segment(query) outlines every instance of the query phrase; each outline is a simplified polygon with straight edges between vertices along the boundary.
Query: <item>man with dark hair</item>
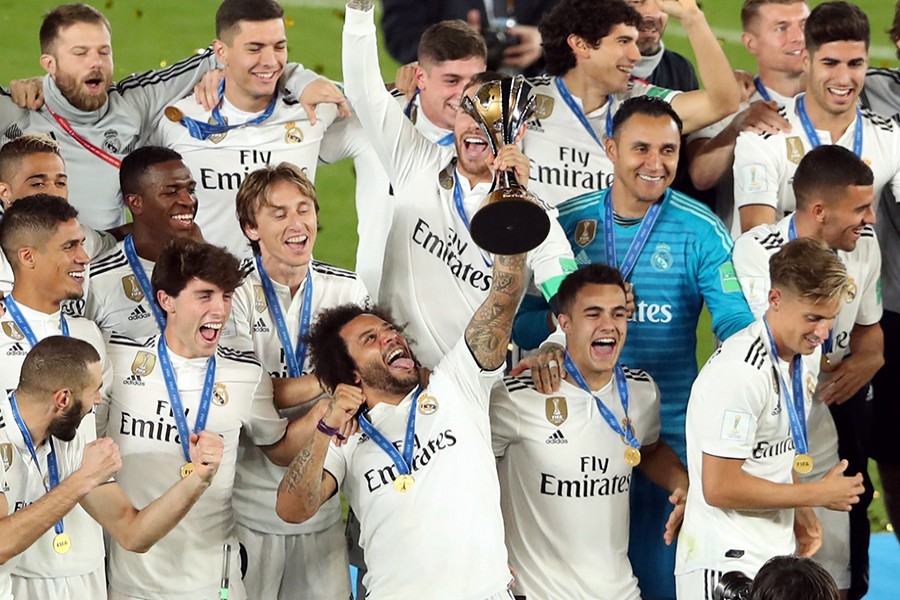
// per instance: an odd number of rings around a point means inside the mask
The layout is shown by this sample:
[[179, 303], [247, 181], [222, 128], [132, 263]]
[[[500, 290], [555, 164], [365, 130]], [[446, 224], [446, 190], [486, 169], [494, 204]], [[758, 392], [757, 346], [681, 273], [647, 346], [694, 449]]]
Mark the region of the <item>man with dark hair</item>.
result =
[[181, 236], [169, 242], [157, 258], [151, 279], [154, 299], [165, 314], [165, 330], [142, 344], [113, 333], [107, 346], [114, 371], [109, 410], [110, 434], [122, 451], [123, 465], [116, 478], [124, 490], [138, 502], [149, 501], [195, 468], [184, 443], [191, 431], [206, 429], [224, 438], [223, 470], [184, 521], [148, 553], [138, 557], [119, 544], [111, 545], [109, 567], [110, 597], [116, 600], [148, 598], [163, 599], [214, 597], [219, 593], [224, 544], [231, 546], [230, 597], [245, 600], [234, 529], [235, 523], [231, 501], [239, 436], [247, 436], [251, 443], [260, 445], [268, 460], [286, 466], [305, 444], [315, 427], [307, 418], [289, 423], [279, 416], [273, 405], [271, 380], [250, 351], [237, 350], [219, 345], [222, 329], [229, 317], [232, 294], [244, 277], [238, 260], [223, 249]]
[[686, 150], [690, 175], [694, 186], [701, 191], [715, 188], [714, 210], [736, 237], [742, 233], [739, 217], [735, 219], [733, 166], [735, 145], [740, 132], [766, 133], [789, 132], [793, 129], [784, 116], [784, 108], [796, 95], [804, 90], [806, 82], [804, 60], [804, 26], [810, 11], [805, 0], [744, 0], [741, 10], [742, 33], [741, 40], [747, 52], [755, 58], [757, 75], [754, 81], [754, 88], [747, 101], [741, 103], [739, 111], [690, 135]]
[[219, 88], [220, 102], [209, 109], [200, 106], [190, 97], [180, 100], [167, 110], [167, 116], [150, 137], [151, 143], [172, 148], [184, 156], [185, 163], [198, 178], [198, 203], [196, 219], [207, 241], [224, 247], [239, 258], [250, 258], [252, 254], [234, 214], [234, 196], [245, 174], [264, 166], [289, 161], [299, 166], [313, 182], [319, 162], [327, 164], [349, 157], [366, 159], [357, 161], [357, 194], [371, 193], [372, 189], [388, 190], [389, 185], [355, 119], [351, 119], [346, 104], [321, 104], [316, 113], [307, 114], [298, 104], [296, 94], [280, 79], [287, 63], [287, 40], [282, 7], [274, 0], [224, 0], [216, 13], [216, 39], [213, 43], [214, 55], [224, 67], [224, 76]]
[[[753, 321], [743, 297], [731, 262], [732, 240], [719, 220], [702, 204], [670, 189], [679, 158], [681, 123], [672, 106], [659, 98], [643, 96], [624, 101], [612, 121], [612, 136], [606, 139], [605, 150], [614, 167], [614, 185], [561, 205], [558, 217], [580, 265], [599, 262], [618, 267], [633, 288], [636, 302], [629, 327], [629, 345], [623, 349], [622, 362], [651, 373], [660, 389], [662, 439], [684, 460], [684, 419], [690, 388], [697, 372], [695, 332], [703, 304], [710, 310], [714, 335], [723, 340]], [[644, 598], [674, 598], [674, 549], [664, 547], [660, 534], [671, 510], [667, 495], [638, 472], [632, 478], [630, 556]], [[538, 347], [554, 324], [548, 305], [523, 304], [515, 323], [515, 341], [524, 348]], [[552, 337], [562, 346], [562, 337], [558, 332]], [[532, 368], [539, 378], [546, 370]]]
[[[26, 108], [17, 107], [9, 97], [0, 97], [0, 143], [24, 133], [46, 133], [58, 140], [70, 169], [71, 202], [81, 210], [84, 222], [98, 230], [110, 229], [124, 223], [117, 173], [122, 158], [147, 140], [169, 103], [188, 94], [206, 73], [216, 68], [216, 58], [212, 48], [160, 70], [132, 75], [112, 85], [113, 63], [109, 23], [99, 10], [84, 4], [63, 4], [46, 14], [41, 29], [41, 66], [49, 73], [37, 83], [37, 99]], [[313, 111], [310, 101], [321, 99], [334, 86], [298, 65], [292, 65], [289, 77], [305, 109]]]
[[629, 6], [637, 10], [641, 17], [637, 43], [641, 58], [632, 71], [632, 75], [658, 87], [682, 91], [690, 91], [699, 89], [699, 83], [696, 72], [690, 61], [680, 54], [666, 47], [662, 39], [668, 20], [668, 14], [662, 11], [658, 0], [626, 0]]
[[[900, 260], [885, 260], [882, 264], [884, 313], [881, 323], [885, 338], [885, 367], [880, 370], [873, 380], [871, 455], [877, 462], [883, 488], [883, 497], [889, 518], [894, 523], [900, 522], [900, 441], [892, 424], [900, 421], [900, 403], [896, 402], [895, 391], [900, 388]], [[900, 122], [900, 69], [871, 69], [866, 73], [865, 88], [859, 99], [862, 106], [892, 120], [896, 128]], [[892, 257], [900, 255], [900, 195], [895, 194], [893, 189], [886, 186], [878, 200], [876, 231], [883, 256]], [[900, 2], [897, 2], [892, 26], [888, 33], [900, 56]], [[893, 531], [900, 541], [900, 526]]]
[[133, 216], [133, 233], [101, 255], [93, 257], [90, 266], [90, 284], [82, 312], [108, 334], [114, 332], [136, 340], [144, 340], [159, 333], [164, 327], [164, 315], [154, 302], [149, 276], [161, 251], [170, 240], [181, 237], [202, 240], [200, 229], [193, 220], [197, 210], [196, 184], [180, 154], [170, 149], [154, 146], [145, 146], [132, 152], [123, 159], [120, 174], [122, 195]]
[[[221, 461], [223, 444], [219, 437], [204, 431], [192, 435], [188, 446], [196, 467], [192, 475], [136, 508], [113, 479], [122, 464], [117, 445], [108, 438], [97, 440], [80, 423], [102, 401], [100, 356], [90, 344], [70, 337], [50, 336], [35, 345], [24, 360], [20, 382], [0, 404], [0, 451], [4, 467], [0, 471], [0, 564], [0, 598], [48, 598], [70, 599], [106, 597], [106, 589], [78, 585], [78, 581], [59, 576], [44, 586], [45, 596], [33, 582], [23, 588], [10, 585], [9, 574], [16, 566], [16, 556], [44, 547], [48, 557], [55, 555], [59, 559], [84, 552], [88, 541], [72, 523], [73, 509], [84, 510], [108, 531], [114, 540], [135, 553], [143, 553], [170, 531], [191, 508], [212, 482]], [[57, 561], [52, 561], [57, 572], [63, 570]]]
[[840, 596], [834, 581], [826, 570], [815, 561], [805, 557], [789, 556], [777, 556], [768, 560], [760, 569], [753, 581], [748, 600], [839, 600]]
[[823, 242], [836, 253], [847, 268], [850, 284], [846, 299], [822, 349], [823, 360], [814, 402], [808, 416], [810, 451], [815, 465], [811, 472], [800, 476], [801, 481], [816, 481], [842, 458], [847, 460], [849, 473], [862, 473], [866, 490], [849, 515], [826, 510], [816, 510], [824, 530], [822, 549], [814, 556], [830, 571], [840, 590], [851, 590], [849, 598], [860, 599], [868, 588], [868, 508], [874, 490], [868, 476], [868, 384], [883, 364], [884, 337], [879, 322], [882, 315], [881, 283], [881, 255], [872, 225], [875, 221], [872, 170], [849, 150], [840, 146], [826, 145], [810, 151], [802, 160], [792, 180], [798, 209], [775, 225], [759, 225], [736, 240], [733, 256], [735, 269], [751, 309], [758, 318], [765, 312], [770, 284], [769, 257], [791, 238], [806, 237]]
[[[347, 303], [369, 307], [369, 295], [356, 274], [312, 259], [318, 231], [318, 205], [315, 187], [296, 165], [283, 163], [254, 171], [244, 179], [236, 197], [236, 209], [241, 226], [254, 251], [254, 259], [241, 286], [234, 291], [231, 325], [241, 340], [227, 343], [253, 350], [272, 380], [275, 406], [291, 421], [308, 415], [315, 420], [323, 416], [327, 401], [319, 401], [323, 391], [311, 367], [304, 338], [322, 310]], [[233, 502], [237, 523], [237, 534], [245, 553], [243, 582], [251, 598], [288, 599], [303, 589], [303, 597], [310, 600], [345, 600], [350, 594], [347, 551], [344, 541], [339, 497], [332, 498], [309, 522], [289, 526], [274, 513], [277, 487], [286, 470], [271, 463], [259, 448], [241, 438], [242, 457], [237, 466]]]
[[557, 392], [546, 394], [536, 391], [530, 377], [507, 377], [503, 388], [491, 398], [491, 433], [500, 476], [502, 505], [510, 563], [517, 575], [515, 592], [526, 597], [581, 599], [599, 598], [640, 599], [640, 592], [628, 558], [629, 493], [633, 467], [638, 466], [653, 482], [671, 493], [670, 500], [675, 506], [665, 525], [665, 543], [673, 543], [683, 513], [688, 484], [687, 473], [676, 454], [660, 439], [659, 392], [649, 373], [622, 365], [619, 360], [626, 339], [627, 321], [625, 283], [617, 268], [594, 262], [570, 274], [561, 284], [558, 295], [560, 325], [566, 336], [565, 366], [569, 376]]
[[887, 185], [900, 191], [900, 128], [889, 120], [857, 107], [857, 100], [863, 87], [868, 61], [870, 34], [868, 18], [858, 6], [841, 1], [821, 3], [810, 14], [805, 25], [807, 56], [806, 92], [785, 105], [786, 118], [791, 127], [790, 132], [770, 133], [743, 132], [738, 138], [734, 154], [734, 196], [742, 232], [762, 223], [774, 224], [796, 208], [791, 179], [802, 157], [810, 150], [822, 144], [836, 144], [850, 149], [872, 168], [875, 177], [874, 188], [876, 199]]
[[822, 528], [811, 507], [819, 506], [848, 512], [863, 491], [862, 475], [844, 476], [846, 460], [833, 467], [818, 481], [800, 483], [796, 475], [813, 469], [805, 417], [813, 401], [820, 349], [844, 304], [849, 282], [845, 267], [831, 249], [815, 239], [798, 238], [785, 244], [770, 260], [771, 289], [767, 293], [769, 306], [763, 318], [726, 340], [701, 370], [692, 388], [686, 423], [688, 467], [691, 482], [683, 525], [679, 536], [676, 575], [679, 600], [692, 600], [711, 595], [723, 572], [737, 569], [752, 577], [771, 556], [795, 552], [808, 557], [821, 545]]
[[[491, 190], [495, 170], [515, 170], [519, 182], [528, 183], [528, 160], [514, 143], [503, 146], [494, 157], [484, 133], [469, 115], [459, 110], [454, 121], [454, 144], [439, 147], [417, 131], [385, 88], [378, 65], [373, 0], [351, 0], [347, 6], [342, 48], [346, 90], [365, 131], [392, 183], [395, 200], [379, 300], [408, 325], [422, 364], [431, 368], [454, 346], [476, 308], [482, 303], [491, 285], [491, 256], [476, 245], [468, 229], [472, 218]], [[526, 255], [536, 285], [547, 299], [552, 298], [564, 274], [574, 269], [571, 253], [559, 225], [551, 218], [550, 231], [543, 243]], [[482, 83], [505, 77], [498, 73], [485, 71], [465, 84], [465, 95], [472, 96]]]
[[[14, 202], [0, 223], [0, 246], [14, 273], [14, 286], [4, 302], [5, 313], [0, 318], [0, 357], [0, 389], [9, 390], [16, 388], [25, 354], [39, 341], [48, 336], [65, 335], [89, 342], [103, 358], [105, 395], [112, 376], [102, 336], [96, 326], [86, 319], [64, 315], [60, 309], [62, 302], [82, 297], [84, 273], [88, 258], [83, 248], [84, 232], [77, 219], [78, 211], [59, 196], [37, 195]], [[51, 597], [70, 598], [103, 596], [106, 586], [103, 543], [100, 527], [79, 507], [75, 507], [66, 520], [70, 535], [79, 539], [78, 551], [61, 555], [52, 552], [52, 532], [23, 554], [13, 572], [13, 589], [18, 597]], [[97, 424], [92, 413], [81, 425], [81, 435], [88, 441], [95, 439]], [[105, 428], [102, 411], [97, 418]]]
[[[314, 435], [291, 465], [278, 490], [276, 512], [289, 523], [310, 519], [322, 505], [341, 489], [361, 522], [361, 539], [369, 569], [365, 583], [370, 597], [427, 598], [436, 600], [483, 599], [511, 599], [496, 467], [491, 447], [488, 409], [490, 390], [502, 375], [513, 315], [526, 284], [524, 255], [497, 256], [493, 265], [491, 290], [452, 349], [440, 360], [431, 376], [418, 365], [408, 340], [391, 321], [358, 307], [339, 307], [322, 312], [308, 339], [314, 370], [332, 397]], [[329, 438], [358, 413], [362, 434], [352, 436], [340, 447], [329, 446]]]
[[683, 93], [650, 85], [633, 77], [631, 73], [641, 56], [637, 45], [642, 16], [622, 0], [564, 0], [547, 14], [541, 24], [547, 70], [552, 77], [537, 80], [538, 109], [536, 119], [529, 122], [523, 141], [523, 150], [531, 162], [531, 189], [551, 206], [609, 186], [613, 179], [613, 167], [604, 149], [605, 140], [611, 133], [612, 116], [625, 99], [641, 95], [657, 96], [670, 102], [684, 122], [686, 134], [732, 113], [738, 106], [739, 90], [725, 55], [694, 0], [659, 0], [660, 8], [684, 25], [698, 61], [698, 68], [707, 89]]

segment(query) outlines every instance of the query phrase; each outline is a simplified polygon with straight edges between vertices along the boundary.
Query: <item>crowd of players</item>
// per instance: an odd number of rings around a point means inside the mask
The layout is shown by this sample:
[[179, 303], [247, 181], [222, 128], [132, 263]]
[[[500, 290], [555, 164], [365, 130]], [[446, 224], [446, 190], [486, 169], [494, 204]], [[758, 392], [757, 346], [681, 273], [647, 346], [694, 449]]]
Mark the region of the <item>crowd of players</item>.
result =
[[[492, 154], [485, 132], [458, 106], [483, 83], [510, 76], [487, 70], [485, 41], [469, 23], [440, 20], [422, 33], [408, 91], [385, 86], [379, 66], [373, 0], [348, 1], [342, 43], [344, 89], [288, 60], [283, 10], [274, 0], [224, 0], [216, 13], [216, 39], [207, 50], [176, 64], [114, 83], [109, 23], [98, 10], [82, 4], [61, 5], [45, 16], [39, 33], [45, 78], [15, 82], [0, 97], [0, 356], [0, 459], [0, 599], [342, 599], [350, 597], [348, 562], [358, 567], [357, 598], [477, 599], [709, 599], [726, 571], [753, 574], [777, 554], [809, 555], [829, 572], [844, 598], [862, 598], [868, 586], [868, 457], [878, 460], [889, 513], [900, 515], [900, 456], [893, 428], [900, 411], [890, 394], [900, 351], [900, 266], [886, 257], [900, 246], [900, 112], [898, 71], [868, 68], [870, 21], [858, 6], [834, 0], [811, 9], [803, 0], [744, 0], [742, 43], [757, 61], [757, 75], [733, 71], [696, 0], [561, 0], [546, 11], [538, 28], [510, 30], [541, 41], [543, 74], [531, 80], [538, 110], [517, 141]], [[552, 228], [542, 244], [522, 256], [489, 255], [473, 242], [468, 226], [500, 170], [512, 170], [549, 207]], [[317, 164], [354, 159], [359, 237], [356, 273], [312, 259], [318, 228]], [[698, 373], [695, 330], [705, 305], [720, 346]], [[698, 72], [661, 40], [668, 18], [679, 20], [693, 48]], [[338, 490], [352, 508], [345, 533]], [[527, 357], [509, 369], [510, 342]], [[891, 39], [900, 46], [900, 3]]]

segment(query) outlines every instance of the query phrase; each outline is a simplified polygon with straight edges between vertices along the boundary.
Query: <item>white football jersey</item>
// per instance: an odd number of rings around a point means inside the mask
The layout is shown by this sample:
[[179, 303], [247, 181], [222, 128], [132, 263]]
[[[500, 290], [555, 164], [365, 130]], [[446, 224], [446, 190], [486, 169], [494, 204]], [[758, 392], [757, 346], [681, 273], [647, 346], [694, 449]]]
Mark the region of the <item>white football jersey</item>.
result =
[[[752, 205], [766, 205], [775, 208], [777, 221], [795, 210], [796, 203], [792, 185], [794, 173], [804, 155], [813, 148], [806, 135], [796, 109], [797, 96], [785, 106], [786, 118], [791, 125], [791, 132], [772, 135], [761, 135], [750, 132], [741, 133], [736, 143], [733, 169], [734, 187], [735, 223], [739, 223], [739, 208]], [[900, 128], [889, 119], [862, 109], [863, 142], [861, 159], [873, 170], [876, 203], [884, 186], [890, 185], [896, 197], [900, 197]], [[822, 144], [835, 144], [853, 150], [856, 125], [855, 121], [839, 140], [832, 141], [829, 131], [816, 130]]]
[[[629, 491], [633, 468], [625, 462], [625, 440], [613, 432], [600, 413], [593, 396], [565, 380], [556, 394], [544, 395], [535, 390], [529, 374], [519, 378], [508, 377], [492, 394], [490, 410], [494, 451], [498, 459], [503, 514], [510, 562], [516, 573], [516, 593], [528, 597], [543, 598], [640, 600], [640, 592], [627, 555], [629, 532]], [[642, 447], [657, 442], [660, 429], [659, 392], [647, 372], [623, 368], [629, 393], [628, 417]], [[625, 418], [615, 378], [596, 393], [621, 423]]]
[[[523, 151], [530, 160], [529, 189], [550, 206], [555, 207], [567, 200], [587, 193], [608, 188], [614, 180], [613, 166], [604, 149], [587, 131], [560, 94], [555, 77], [544, 77], [533, 80], [537, 106], [536, 116], [528, 123], [522, 143]], [[615, 112], [625, 99], [645, 95], [656, 96], [670, 102], [681, 92], [653, 86], [643, 80], [632, 78], [625, 93], [613, 95], [613, 99], [586, 116], [597, 138], [602, 142], [606, 139], [607, 116], [610, 110]], [[583, 109], [580, 98], [572, 96], [579, 109]]]
[[[235, 197], [241, 183], [247, 174], [267, 165], [289, 162], [301, 168], [310, 180], [314, 182], [320, 156], [326, 163], [357, 154], [366, 142], [360, 135], [348, 134], [340, 127], [329, 135], [325, 132], [338, 120], [337, 105], [324, 103], [317, 107], [317, 122], [312, 126], [298, 99], [280, 90], [273, 114], [263, 123], [239, 127], [203, 140], [194, 139], [182, 124], [162, 119], [151, 139], [152, 143], [169, 147], [180, 153], [197, 183], [198, 210], [195, 218], [207, 242], [224, 247], [240, 258], [249, 258], [251, 254], [249, 243], [240, 228], [235, 212]], [[174, 105], [187, 116], [203, 122], [211, 122], [211, 111], [206, 111], [189, 96]], [[243, 123], [259, 115], [241, 112], [223, 98], [222, 115], [228, 123]]]
[[[28, 577], [65, 577], [83, 574], [103, 565], [103, 547], [100, 527], [84, 511], [79, 504], [63, 518], [64, 531], [71, 539], [71, 551], [63, 555], [55, 553], [52, 545], [56, 532], [53, 525], [23, 553], [0, 566], [0, 600], [12, 600], [10, 577], [13, 572], [20, 572], [22, 559], [28, 553], [33, 564], [41, 562], [41, 570], [50, 574], [29, 574]], [[47, 460], [51, 446], [47, 441], [34, 449], [39, 465], [34, 464], [31, 454], [14, 419], [7, 393], [0, 400], [0, 457], [2, 464], [0, 471], [0, 492], [5, 496], [9, 516], [46, 496], [43, 479], [48, 475]], [[80, 468], [85, 446], [95, 439], [92, 427], [78, 427], [75, 438], [68, 442], [52, 438], [60, 482]], [[85, 527], [75, 515], [78, 510], [94, 527]], [[83, 572], [89, 563], [95, 565]], [[98, 541], [100, 542], [98, 555], [96, 551]], [[65, 559], [74, 554], [70, 560]]]
[[415, 445], [412, 472], [415, 482], [406, 493], [399, 493], [393, 484], [398, 472], [390, 457], [362, 431], [341, 447], [329, 446], [324, 468], [337, 482], [361, 524], [360, 544], [364, 551], [368, 571], [364, 581], [371, 600], [391, 598], [428, 598], [432, 600], [483, 600], [506, 589], [510, 579], [503, 537], [499, 484], [491, 444], [488, 404], [491, 386], [501, 377], [501, 369], [485, 372], [477, 365], [465, 340], [461, 338], [436, 368], [414, 407], [411, 393], [397, 406], [380, 403], [367, 412], [372, 425], [397, 447], [402, 449], [410, 410], [416, 410]]
[[[287, 469], [273, 464], [257, 446], [242, 435], [240, 443], [241, 457], [237, 465], [234, 488], [233, 501], [237, 522], [257, 532], [285, 535], [305, 534], [325, 530], [341, 519], [340, 499], [336, 496], [323, 505], [313, 518], [301, 524], [289, 524], [280, 519], [274, 511], [278, 487]], [[275, 379], [289, 376], [280, 339], [254, 262], [253, 267], [233, 297], [231, 318], [234, 322], [234, 329], [245, 339], [241, 342], [234, 341], [243, 348], [249, 344], [269, 375]], [[370, 301], [365, 288], [354, 273], [312, 260], [306, 279], [292, 298], [288, 287], [272, 281], [292, 339], [295, 343], [299, 332], [304, 292], [310, 277], [313, 283], [312, 323], [321, 310], [348, 303], [369, 307]], [[300, 407], [278, 411], [291, 421], [305, 412]], [[302, 367], [304, 374], [311, 373], [307, 360]]]
[[[212, 483], [178, 525], [144, 554], [132, 554], [113, 542], [110, 549], [109, 578], [111, 588], [128, 596], [168, 600], [217, 596], [220, 582], [223, 544], [228, 543], [237, 549], [231, 500], [240, 435], [245, 435], [256, 444], [269, 445], [278, 442], [285, 433], [287, 421], [278, 415], [273, 405], [271, 380], [252, 354], [219, 346], [216, 352], [215, 382], [206, 429], [222, 436], [224, 444], [224, 456]], [[124, 465], [117, 475], [117, 482], [136, 506], [142, 509], [163, 494], [180, 479], [180, 470], [185, 461], [161, 366], [158, 360], [157, 336], [141, 344], [113, 334], [109, 342], [109, 355], [115, 369], [109, 411], [109, 434], [119, 447]], [[207, 358], [185, 359], [169, 351], [188, 424], [193, 430], [207, 367]]]
[[[55, 532], [51, 529], [20, 556], [14, 575], [35, 578], [49, 578], [86, 575], [103, 566], [105, 554], [102, 537], [102, 528], [78, 505], [67, 515], [65, 526], [73, 541], [73, 551], [60, 556], [52, 548], [52, 542]], [[0, 317], [0, 392], [7, 394], [14, 390], [18, 384], [22, 364], [31, 347], [27, 340], [8, 312]], [[112, 377], [110, 362], [106, 358], [105, 344], [101, 334], [95, 325], [87, 319], [65, 316], [71, 337], [90, 343], [100, 355], [103, 368], [103, 385], [102, 394], [107, 395]], [[18, 307], [39, 341], [49, 336], [62, 335], [59, 311], [49, 315], [32, 309], [19, 303]], [[102, 425], [104, 411], [98, 410], [98, 415], [88, 414], [78, 428], [79, 435], [89, 442], [96, 439], [98, 425]], [[75, 544], [76, 536], [78, 540], [77, 552]]]
[[[455, 177], [455, 148], [439, 146], [420, 134], [385, 87], [377, 63], [375, 30], [372, 12], [348, 9], [343, 35], [344, 68], [346, 91], [392, 182], [395, 196], [394, 215], [384, 265], [384, 274], [378, 298], [380, 304], [391, 309], [400, 322], [408, 322], [407, 334], [416, 341], [413, 350], [423, 365], [433, 367], [457, 342], [473, 314], [487, 296], [492, 280], [491, 258], [476, 246], [463, 219], [456, 210], [453, 188], [461, 185], [463, 211], [470, 220], [490, 190], [490, 183], [479, 183], [473, 189], [466, 177]], [[571, 249], [558, 222], [551, 216], [551, 229], [545, 241], [528, 254], [526, 261], [538, 287], [554, 288], [575, 265]]]
[[[689, 489], [685, 514], [678, 541], [675, 574], [681, 575], [700, 569], [723, 571], [739, 570], [752, 577], [770, 557], [794, 553], [793, 509], [750, 510], [720, 509], [707, 504], [703, 492], [702, 454], [744, 460], [742, 470], [751, 476], [781, 484], [791, 484], [795, 451], [789, 423], [788, 410], [780, 393], [781, 383], [774, 369], [779, 369], [785, 382], [791, 386], [790, 365], [779, 358], [773, 365], [768, 338], [761, 319], [726, 340], [701, 370], [692, 388], [687, 410], [686, 439], [689, 478], [693, 483]], [[819, 358], [818, 353], [802, 358], [802, 373], [805, 411], [809, 412], [816, 383]]]

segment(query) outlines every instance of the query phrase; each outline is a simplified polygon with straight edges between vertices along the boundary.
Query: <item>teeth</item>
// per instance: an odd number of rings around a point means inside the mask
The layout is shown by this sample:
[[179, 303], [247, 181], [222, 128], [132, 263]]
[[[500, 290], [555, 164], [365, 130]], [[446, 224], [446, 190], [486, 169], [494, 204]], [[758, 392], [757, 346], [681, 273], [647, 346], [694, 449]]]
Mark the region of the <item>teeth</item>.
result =
[[403, 355], [403, 348], [399, 348], [389, 353], [387, 359], [387, 363], [389, 364], [395, 359]]
[[596, 340], [594, 340], [593, 344], [607, 345], [611, 345], [615, 344], [615, 340], [612, 338], [606, 337], [608, 338], [600, 338]]
[[221, 329], [222, 327], [222, 323], [207, 323], [202, 325], [201, 327], [217, 330]]
[[193, 215], [187, 214], [181, 214], [177, 215], [173, 215], [171, 218], [176, 220], [191, 221], [193, 220]]
[[290, 243], [294, 244], [299, 243], [303, 243], [307, 241], [308, 237], [309, 236], [303, 235], [299, 235], [301, 236], [295, 236], [290, 238], [286, 240], [286, 243]]
[[829, 92], [835, 95], [842, 96], [847, 96], [851, 93], [849, 89], [845, 90], [841, 90], [834, 88], [828, 88]]
[[796, 50], [794, 51], [788, 52], [789, 55], [794, 56], [798, 56], [802, 53], [801, 52], [800, 50]]
[[83, 279], [84, 277], [84, 273], [83, 271], [79, 271], [77, 272], [69, 272], [68, 274], [69, 276], [74, 278]]
[[466, 138], [465, 137], [464, 142], [468, 144], [473, 144], [486, 145], [486, 141], [483, 140], [479, 138]]
[[658, 176], [654, 177], [640, 174], [638, 174], [638, 177], [643, 180], [651, 182], [656, 182], [662, 180], [662, 176]]
[[254, 73], [255, 76], [266, 80], [270, 79], [274, 77], [275, 73]]

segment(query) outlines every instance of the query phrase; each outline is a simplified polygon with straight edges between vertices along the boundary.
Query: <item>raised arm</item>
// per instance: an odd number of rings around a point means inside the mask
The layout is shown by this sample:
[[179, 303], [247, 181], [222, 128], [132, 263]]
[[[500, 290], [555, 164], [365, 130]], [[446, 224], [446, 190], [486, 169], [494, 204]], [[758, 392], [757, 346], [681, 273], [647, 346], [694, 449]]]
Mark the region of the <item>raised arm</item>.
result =
[[[143, 509], [138, 511], [126, 496], [118, 484], [112, 483], [96, 487], [81, 500], [82, 507], [126, 550], [141, 553], [145, 552], [175, 527], [210, 485], [221, 461], [224, 447], [221, 438], [216, 434], [204, 431], [199, 434], [191, 434], [190, 449], [192, 462], [195, 466], [194, 472], [171, 487], [160, 497]], [[113, 443], [109, 439], [97, 441]]]
[[671, 16], [679, 20], [686, 31], [697, 61], [697, 65], [700, 77], [706, 89], [681, 94], [672, 100], [672, 105], [684, 122], [684, 133], [689, 133], [719, 120], [737, 111], [740, 103], [740, 91], [727, 58], [695, 0], [657, 0], [661, 9]]

